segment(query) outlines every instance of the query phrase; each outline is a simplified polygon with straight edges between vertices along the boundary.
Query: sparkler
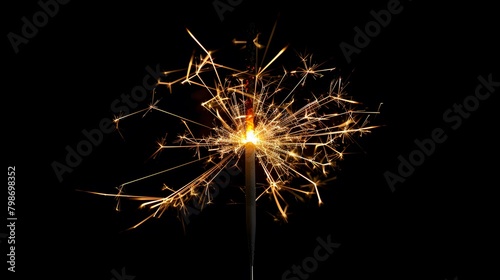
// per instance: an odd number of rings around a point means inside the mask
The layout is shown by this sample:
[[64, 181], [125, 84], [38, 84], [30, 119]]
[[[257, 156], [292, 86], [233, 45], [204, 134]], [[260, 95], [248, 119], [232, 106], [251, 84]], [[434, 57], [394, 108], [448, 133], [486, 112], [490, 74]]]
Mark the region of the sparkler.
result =
[[[341, 78], [331, 79], [327, 88], [315, 95], [304, 85], [311, 80], [318, 80], [336, 68], [321, 68], [322, 64], [313, 63], [312, 55], [298, 55], [302, 65], [292, 70], [283, 69], [277, 73], [269, 69], [286, 50], [286, 45], [264, 65], [272, 32], [267, 45], [260, 45], [257, 34], [253, 41], [233, 41], [252, 48], [256, 56], [251, 61], [258, 62], [258, 51], [265, 50], [260, 64], [256, 63], [245, 70], [239, 70], [216, 62], [212, 51], [207, 50], [188, 29], [188, 34], [202, 50], [198, 60], [191, 56], [185, 75], [169, 81], [159, 80], [158, 85], [167, 87], [172, 94], [174, 84], [192, 85], [204, 88], [211, 97], [200, 105], [214, 117], [215, 124], [210, 126], [159, 108], [155, 90], [148, 107], [126, 115], [117, 116], [114, 120], [117, 128], [120, 122], [135, 115], [156, 111], [178, 118], [186, 126], [186, 132], [178, 137], [177, 143], [167, 144], [165, 138], [158, 142], [158, 148], [152, 156], [157, 156], [162, 150], [178, 148], [192, 149], [195, 156], [193, 160], [119, 185], [117, 194], [95, 193], [118, 198], [117, 211], [120, 206], [120, 198], [143, 201], [140, 207], [151, 209], [152, 213], [133, 227], [137, 227], [152, 217], [161, 217], [166, 210], [175, 209], [182, 215], [188, 215], [188, 202], [195, 201], [200, 207], [213, 202], [214, 178], [231, 163], [245, 157], [245, 185], [247, 232], [249, 241], [251, 273], [253, 278], [256, 214], [256, 201], [268, 196], [276, 207], [282, 219], [287, 220], [288, 206], [287, 198], [289, 194], [302, 201], [306, 197], [316, 196], [319, 206], [323, 203], [318, 188], [324, 181], [310, 174], [322, 174], [326, 179], [338, 160], [342, 159], [348, 145], [354, 142], [354, 138], [369, 132], [377, 126], [369, 126], [370, 116], [379, 112], [356, 109], [359, 103], [348, 97], [345, 92], [346, 85]], [[125, 193], [125, 187], [162, 174], [197, 163], [204, 162], [211, 164], [206, 170], [183, 186], [174, 187], [164, 184], [162, 189], [166, 194], [159, 196], [130, 195]], [[193, 133], [192, 126], [201, 126], [212, 131], [209, 135], [198, 136]], [[265, 176], [265, 183], [260, 181], [256, 187], [256, 163]], [[296, 101], [295, 97], [305, 93], [308, 97]], [[165, 72], [167, 77], [182, 70]], [[209, 152], [206, 156], [203, 148]]]
[[246, 212], [247, 234], [249, 245], [251, 276], [253, 280], [254, 253], [255, 247], [256, 221], [256, 188], [255, 157], [256, 153], [255, 146], [256, 139], [254, 133], [253, 102], [249, 98], [245, 104], [246, 110], [246, 138], [247, 142], [245, 145], [245, 182]]
[[[254, 111], [252, 98], [247, 98], [245, 102], [245, 121], [246, 139], [247, 143], [245, 145], [245, 191], [246, 213], [246, 220], [249, 256], [250, 271], [251, 279], [253, 280], [254, 254], [255, 248], [256, 222], [256, 195], [255, 152], [255, 145], [257, 141], [254, 129]], [[250, 36], [246, 46], [249, 51], [250, 70], [252, 69], [257, 47], [260, 46], [257, 41], [257, 37], [252, 41], [254, 34], [253, 30], [250, 30], [249, 34]], [[251, 82], [255, 77], [250, 75], [250, 79], [245, 80], [245, 92], [251, 92]]]

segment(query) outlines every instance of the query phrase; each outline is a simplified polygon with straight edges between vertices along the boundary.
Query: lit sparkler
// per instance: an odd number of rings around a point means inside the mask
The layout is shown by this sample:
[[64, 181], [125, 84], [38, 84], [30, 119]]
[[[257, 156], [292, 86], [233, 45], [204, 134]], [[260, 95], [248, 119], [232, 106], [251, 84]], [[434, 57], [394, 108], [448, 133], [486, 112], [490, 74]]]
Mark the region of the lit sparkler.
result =
[[[180, 119], [186, 127], [186, 133], [179, 136], [177, 144], [168, 144], [163, 140], [159, 142], [154, 157], [163, 150], [178, 148], [194, 149], [196, 158], [185, 163], [121, 184], [118, 189], [118, 194], [98, 194], [143, 201], [140, 207], [151, 209], [152, 213], [133, 227], [133, 229], [153, 217], [160, 217], [167, 209], [176, 209], [182, 215], [188, 214], [188, 202], [196, 200], [197, 205], [206, 205], [214, 199], [212, 188], [214, 178], [231, 163], [245, 157], [247, 220], [252, 267], [255, 230], [255, 202], [267, 195], [274, 202], [281, 218], [287, 220], [288, 206], [287, 195], [301, 199], [305, 197], [315, 196], [319, 205], [322, 201], [318, 188], [322, 181], [309, 174], [317, 172], [327, 178], [338, 160], [343, 158], [346, 148], [355, 138], [369, 132], [376, 126], [369, 126], [369, 117], [379, 112], [356, 109], [358, 103], [347, 96], [344, 90], [346, 85], [340, 77], [330, 80], [329, 86], [316, 96], [306, 86], [310, 79], [317, 80], [336, 68], [321, 68], [321, 64], [313, 63], [312, 55], [299, 55], [301, 66], [291, 71], [284, 69], [275, 74], [270, 68], [288, 48], [282, 49], [266, 63], [256, 64], [243, 71], [217, 63], [212, 52], [206, 49], [189, 30], [187, 32], [202, 50], [198, 60], [193, 56], [189, 62], [185, 75], [171, 81], [159, 80], [158, 85], [166, 86], [172, 94], [174, 84], [185, 84], [201, 87], [210, 94], [210, 98], [201, 104], [213, 117], [216, 124], [212, 127], [159, 108], [154, 92], [149, 106], [135, 112], [115, 118], [116, 127], [123, 120], [138, 114], [145, 114], [151, 111], [157, 111]], [[164, 184], [162, 189], [167, 193], [157, 197], [125, 194], [125, 188], [130, 185], [198, 162], [207, 162], [212, 165], [185, 185], [173, 188]], [[251, 42], [234, 40], [235, 43], [253, 44], [256, 54], [264, 47], [263, 63], [269, 46], [261, 46], [257, 37]], [[191, 126], [202, 126], [211, 131], [209, 135], [194, 135]], [[263, 172], [265, 179], [256, 186], [256, 164]], [[304, 93], [308, 94], [307, 98], [294, 99]], [[294, 179], [300, 180], [302, 184], [291, 184]], [[209, 154], [205, 156], [201, 149], [206, 149]], [[167, 76], [179, 71], [165, 72]]]

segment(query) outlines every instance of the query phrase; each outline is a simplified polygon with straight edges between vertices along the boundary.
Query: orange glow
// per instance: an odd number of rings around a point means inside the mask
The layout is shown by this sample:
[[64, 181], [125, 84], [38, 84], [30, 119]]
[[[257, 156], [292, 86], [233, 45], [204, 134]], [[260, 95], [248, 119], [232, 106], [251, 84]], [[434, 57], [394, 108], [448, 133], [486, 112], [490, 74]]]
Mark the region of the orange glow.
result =
[[254, 129], [254, 121], [253, 102], [249, 98], [245, 103], [246, 115], [245, 119], [246, 133], [246, 139], [243, 141], [246, 143], [250, 142], [256, 144], [258, 140], [255, 134]]

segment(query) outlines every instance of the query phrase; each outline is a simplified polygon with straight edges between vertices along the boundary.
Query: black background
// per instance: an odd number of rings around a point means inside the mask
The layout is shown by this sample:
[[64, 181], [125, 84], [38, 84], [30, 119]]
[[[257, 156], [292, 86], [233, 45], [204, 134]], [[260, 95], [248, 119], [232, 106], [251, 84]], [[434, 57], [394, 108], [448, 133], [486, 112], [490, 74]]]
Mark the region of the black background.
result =
[[[64, 163], [67, 145], [74, 147], [84, 139], [82, 131], [96, 129], [103, 118], [113, 118], [110, 103], [142, 83], [146, 66], [167, 70], [185, 67], [193, 51], [200, 50], [186, 32], [188, 27], [208, 50], [220, 49], [216, 56], [225, 63], [240, 63], [230, 40], [244, 36], [248, 24], [253, 22], [264, 35], [269, 33], [278, 18], [273, 51], [290, 44], [288, 51], [311, 52], [316, 60], [329, 59], [339, 75], [350, 78], [347, 92], [373, 110], [383, 101], [381, 113], [372, 123], [384, 125], [360, 140], [361, 150], [355, 147], [342, 163], [336, 179], [321, 192], [325, 203], [321, 208], [314, 200], [304, 203], [292, 202], [289, 223], [274, 222], [268, 213], [276, 214], [269, 203], [258, 203], [255, 279], [281, 279], [284, 272], [313, 254], [319, 236], [342, 245], [307, 279], [479, 279], [490, 274], [494, 262], [486, 253], [493, 250], [494, 226], [498, 221], [493, 193], [498, 186], [497, 164], [498, 89], [454, 131], [443, 119], [443, 113], [474, 93], [480, 75], [500, 82], [498, 67], [498, 27], [494, 5], [479, 2], [444, 4], [402, 1], [403, 10], [348, 63], [339, 46], [342, 41], [354, 45], [354, 26], [362, 28], [373, 19], [369, 11], [387, 9], [387, 1], [305, 1], [295, 4], [289, 1], [244, 1], [224, 14], [222, 22], [210, 1], [137, 1], [109, 3], [74, 1], [60, 7], [59, 12], [15, 53], [6, 35], [10, 32], [21, 34], [23, 15], [30, 19], [41, 7], [34, 1], [3, 4], [4, 38], [3, 135], [7, 166], [16, 166], [16, 275], [76, 279], [117, 279], [112, 272], [122, 270], [138, 279], [248, 279], [243, 197], [236, 178], [232, 189], [218, 197], [216, 203], [194, 216], [185, 231], [172, 213], [130, 231], [122, 231], [147, 215], [142, 211], [130, 208], [115, 213], [113, 198], [86, 194], [75, 189], [114, 193], [117, 186], [126, 181], [146, 175], [183, 158], [175, 154], [163, 153], [158, 160], [146, 160], [155, 149], [155, 141], [167, 131], [173, 135], [182, 131], [175, 121], [160, 114], [132, 118], [123, 123], [124, 141], [116, 132], [105, 134], [101, 143], [59, 182], [51, 166], [54, 161]], [[406, 158], [416, 147], [413, 140], [428, 138], [434, 128], [443, 128], [448, 138], [402, 183], [397, 183], [393, 193], [384, 177], [386, 171], [397, 173], [399, 154]], [[194, 95], [177, 96], [165, 95], [165, 105], [198, 119]], [[175, 177], [186, 178], [201, 170], [192, 169]], [[8, 252], [4, 238], [0, 244], [3, 261]]]

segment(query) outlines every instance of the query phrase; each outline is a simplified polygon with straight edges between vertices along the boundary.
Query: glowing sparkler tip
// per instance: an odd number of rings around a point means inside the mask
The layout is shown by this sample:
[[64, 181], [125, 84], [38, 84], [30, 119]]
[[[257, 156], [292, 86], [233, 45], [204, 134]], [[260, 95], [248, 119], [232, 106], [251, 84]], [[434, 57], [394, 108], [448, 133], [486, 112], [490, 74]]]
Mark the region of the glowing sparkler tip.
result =
[[259, 141], [258, 137], [255, 135], [254, 130], [249, 130], [247, 131], [246, 132], [246, 137], [243, 142], [245, 143], [249, 143], [257, 144]]

